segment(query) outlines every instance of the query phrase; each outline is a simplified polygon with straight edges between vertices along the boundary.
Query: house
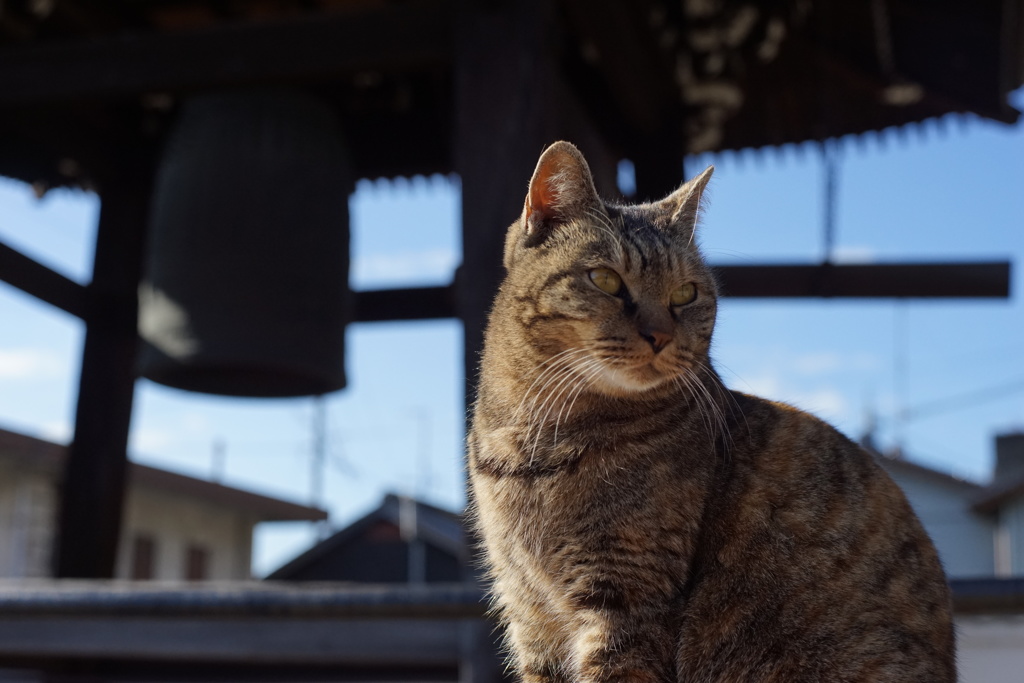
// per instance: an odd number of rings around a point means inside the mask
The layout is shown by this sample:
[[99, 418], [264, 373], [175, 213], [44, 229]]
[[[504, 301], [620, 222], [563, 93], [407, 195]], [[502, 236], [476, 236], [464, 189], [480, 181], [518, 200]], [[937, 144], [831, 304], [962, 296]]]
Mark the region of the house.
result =
[[[413, 589], [426, 589], [428, 584], [437, 589], [468, 588], [483, 601], [484, 596], [463, 523], [463, 515], [445, 510], [408, 497], [388, 494], [378, 507], [267, 576], [268, 581], [296, 582], [337, 581], [351, 582], [351, 587], [378, 590], [385, 587], [376, 584], [406, 584]], [[500, 642], [500, 631], [487, 619], [425, 622], [421, 619], [410, 619], [400, 628], [418, 648], [406, 645], [407, 655], [417, 651], [407, 668], [391, 677], [395, 681], [439, 680], [436, 665], [443, 656], [439, 646], [429, 646], [453, 628], [458, 629], [462, 652], [458, 678], [506, 683], [512, 680], [505, 668]], [[376, 635], [368, 631], [362, 634], [364, 646], [370, 650], [394, 639], [393, 632]]]
[[878, 461], [901, 487], [934, 541], [949, 578], [953, 593], [958, 640], [960, 679], [962, 683], [1009, 683], [1019, 681], [1024, 665], [1024, 432], [997, 436], [995, 441], [996, 463], [991, 483], [986, 486], [962, 480], [898, 457], [877, 455]]
[[1024, 576], [1024, 432], [998, 435], [995, 440], [996, 464], [991, 484], [984, 485], [960, 479], [896, 456], [875, 454], [879, 463], [901, 487], [936, 545], [948, 576], [953, 580], [977, 578], [1007, 578]]
[[995, 576], [995, 526], [993, 518], [974, 509], [974, 503], [986, 488], [980, 484], [956, 477], [892, 454], [876, 454], [876, 460], [902, 489], [937, 548], [947, 575], [952, 578], [978, 578]]
[[[310, 521], [327, 519], [326, 511], [135, 463], [130, 463], [121, 546], [118, 552], [116, 577], [125, 579], [192, 580], [248, 579], [251, 575], [252, 534], [257, 523], [277, 521]], [[0, 428], [0, 577], [45, 577], [50, 575], [50, 558], [55, 526], [58, 481], [67, 447]]]
[[462, 516], [407, 497], [387, 494], [380, 506], [267, 576], [268, 580], [307, 581], [349, 581], [367, 583], [401, 583], [476, 582], [474, 566], [470, 559], [470, 548], [463, 529]]

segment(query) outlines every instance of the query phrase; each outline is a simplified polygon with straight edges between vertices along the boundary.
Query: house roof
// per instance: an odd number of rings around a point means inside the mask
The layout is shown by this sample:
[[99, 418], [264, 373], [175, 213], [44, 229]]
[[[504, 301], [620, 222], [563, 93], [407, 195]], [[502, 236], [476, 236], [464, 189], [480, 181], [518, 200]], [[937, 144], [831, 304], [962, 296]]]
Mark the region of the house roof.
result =
[[[166, 493], [187, 497], [250, 514], [262, 521], [319, 521], [327, 518], [327, 511], [180, 474], [132, 462], [129, 466], [128, 475], [129, 486], [140, 486]], [[58, 472], [67, 456], [67, 447], [59, 444], [0, 428], [0, 459], [7, 459], [52, 473]]]
[[994, 513], [1005, 503], [1014, 498], [1024, 495], [1024, 475], [1007, 481], [995, 483], [980, 490], [972, 506], [975, 511], [982, 513]]
[[1007, 501], [1024, 495], [1024, 474], [1006, 481], [983, 485], [969, 481], [906, 459], [900, 456], [885, 454], [869, 449], [881, 466], [891, 473], [900, 472], [935, 482], [954, 485], [973, 493], [971, 508], [974, 512], [985, 514], [993, 514]]
[[984, 487], [979, 484], [907, 459], [901, 455], [882, 453], [872, 449], [868, 449], [883, 468], [890, 473], [902, 473], [935, 482], [955, 486], [967, 490], [982, 491]]
[[975, 614], [984, 615], [1007, 614], [1024, 614], [1024, 578], [1020, 577], [1004, 578], [950, 579], [950, 585], [953, 596], [954, 609], [957, 614]]
[[383, 521], [402, 527], [403, 506], [409, 505], [415, 513], [415, 527], [417, 537], [446, 551], [463, 560], [469, 560], [469, 546], [464, 532], [462, 515], [433, 506], [414, 499], [387, 493], [380, 506], [334, 534], [268, 575], [267, 579], [287, 578], [318, 560], [359, 537], [377, 523]]

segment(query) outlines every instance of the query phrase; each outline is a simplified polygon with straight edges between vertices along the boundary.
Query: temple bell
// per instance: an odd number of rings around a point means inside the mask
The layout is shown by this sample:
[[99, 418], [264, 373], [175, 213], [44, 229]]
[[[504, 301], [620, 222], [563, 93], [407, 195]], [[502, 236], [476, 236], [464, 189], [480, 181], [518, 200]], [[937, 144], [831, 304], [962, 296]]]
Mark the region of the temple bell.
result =
[[328, 105], [303, 92], [280, 89], [206, 94], [185, 101], [167, 143], [155, 180], [144, 277], [140, 287], [139, 330], [144, 343], [140, 355], [140, 374], [160, 384], [192, 391], [235, 396], [278, 397], [322, 394], [345, 387], [344, 332], [350, 316], [348, 199], [355, 181], [337, 115]]

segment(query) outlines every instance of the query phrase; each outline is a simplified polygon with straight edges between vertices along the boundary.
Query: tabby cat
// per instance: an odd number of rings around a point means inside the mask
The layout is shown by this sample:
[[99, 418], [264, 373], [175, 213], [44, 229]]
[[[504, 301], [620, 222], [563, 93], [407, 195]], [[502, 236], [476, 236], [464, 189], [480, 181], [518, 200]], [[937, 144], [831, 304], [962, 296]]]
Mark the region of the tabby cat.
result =
[[507, 274], [490, 315], [469, 449], [472, 506], [493, 583], [495, 608], [505, 623], [513, 665], [523, 681], [638, 682], [945, 682], [956, 680], [949, 591], [935, 549], [899, 489], [867, 454], [830, 426], [793, 407], [726, 390], [708, 358], [717, 308], [716, 282], [693, 239], [702, 198], [712, 167], [661, 201], [625, 207], [600, 200], [584, 157], [570, 143], [557, 142], [543, 153], [531, 181], [523, 214], [509, 229], [504, 255]]

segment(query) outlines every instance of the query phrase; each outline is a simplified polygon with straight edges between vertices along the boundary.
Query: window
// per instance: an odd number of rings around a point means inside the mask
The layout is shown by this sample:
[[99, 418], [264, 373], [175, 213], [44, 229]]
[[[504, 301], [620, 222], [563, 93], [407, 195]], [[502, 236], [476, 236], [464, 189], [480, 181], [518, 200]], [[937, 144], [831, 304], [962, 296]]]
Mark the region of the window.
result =
[[135, 535], [132, 544], [132, 553], [130, 577], [134, 580], [150, 580], [155, 578], [156, 540], [148, 535]]
[[190, 581], [201, 581], [209, 578], [209, 563], [210, 553], [205, 547], [198, 545], [189, 545], [187, 549], [186, 559], [185, 578]]

